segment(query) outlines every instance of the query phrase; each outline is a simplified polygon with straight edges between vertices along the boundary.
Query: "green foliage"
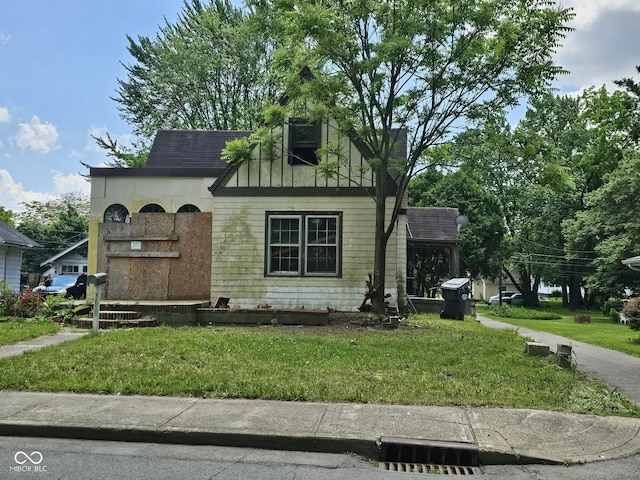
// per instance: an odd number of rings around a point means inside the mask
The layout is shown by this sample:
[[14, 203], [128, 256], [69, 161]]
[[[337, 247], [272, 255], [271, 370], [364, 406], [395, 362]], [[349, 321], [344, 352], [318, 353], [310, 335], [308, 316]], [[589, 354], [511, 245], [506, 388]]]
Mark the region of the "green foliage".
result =
[[[435, 168], [431, 168], [413, 178], [409, 186], [410, 204], [415, 206], [448, 207], [456, 208], [469, 219], [469, 225], [460, 231], [460, 255], [461, 271], [467, 271], [472, 278], [479, 276], [494, 277], [500, 272], [500, 266], [507, 256], [508, 251], [505, 247], [503, 238], [506, 233], [501, 206], [496, 195], [488, 192], [478, 184], [476, 180], [464, 171], [458, 170], [444, 175]], [[451, 151], [454, 156], [457, 150], [452, 145]]]
[[230, 0], [186, 0], [176, 21], [160, 27], [155, 38], [143, 36], [134, 37], [127, 35], [129, 53], [133, 58], [133, 63], [124, 63], [128, 78], [118, 80], [116, 101], [125, 121], [133, 127], [134, 134], [148, 143], [159, 129], [189, 129], [240, 130], [253, 129], [260, 121], [262, 105], [266, 102], [274, 102], [277, 97], [277, 78], [271, 74], [270, 61], [273, 55], [273, 44], [269, 31], [259, 28], [247, 10], [234, 6]]
[[640, 298], [634, 298], [625, 304], [622, 310], [622, 314], [626, 317], [629, 322], [629, 327], [634, 330], [640, 330]]
[[523, 319], [540, 320], [557, 320], [562, 318], [562, 316], [553, 312], [542, 310], [538, 310], [527, 308], [511, 306], [511, 305], [493, 305], [489, 307], [492, 315], [503, 318]]
[[89, 199], [85, 196], [78, 194], [64, 194], [51, 201], [35, 201], [23, 203], [25, 210], [16, 215], [18, 225], [16, 229], [36, 241], [42, 248], [24, 250], [23, 255], [23, 267], [30, 272], [41, 272], [40, 263], [88, 236]]
[[222, 152], [221, 158], [232, 166], [239, 166], [250, 161], [252, 158], [253, 145], [248, 137], [237, 139], [226, 142], [226, 145]]
[[11, 227], [15, 227], [15, 224], [13, 220], [14, 213], [10, 210], [2, 206], [0, 206], [0, 220], [4, 222]]
[[42, 302], [42, 298], [36, 293], [31, 290], [24, 290], [20, 292], [11, 292], [5, 285], [0, 292], [0, 316], [24, 318], [30, 318], [36, 316]]
[[590, 264], [594, 270], [586, 277], [586, 286], [594, 293], [604, 298], [620, 296], [626, 287], [636, 290], [640, 289], [640, 276], [635, 272], [623, 266], [620, 261], [638, 254], [637, 249], [640, 242], [640, 228], [635, 213], [640, 192], [640, 154], [633, 149], [628, 149], [616, 170], [604, 176], [602, 186], [596, 190], [585, 195], [585, 207], [572, 218], [564, 222], [564, 229], [570, 248], [584, 250], [588, 248], [592, 251]]
[[[274, 33], [278, 47], [274, 57], [275, 69], [282, 72], [289, 116], [309, 116], [309, 106], [323, 106], [325, 115], [336, 119], [343, 133], [354, 132], [371, 153], [369, 163], [377, 185], [376, 200], [380, 217], [385, 213], [387, 174], [396, 143], [392, 128], [405, 129], [408, 139], [406, 164], [394, 166], [399, 173], [397, 194], [393, 215], [376, 223], [375, 282], [381, 286], [375, 308], [383, 310], [386, 244], [391, 234], [410, 179], [421, 167], [425, 152], [449, 138], [460, 124], [517, 103], [519, 96], [540, 94], [563, 69], [553, 64], [552, 55], [568, 28], [566, 24], [572, 17], [570, 10], [558, 8], [552, 2], [508, 2], [493, 0], [454, 2], [383, 2], [368, 0], [355, 2], [302, 0], [293, 9], [290, 0], [250, 0], [247, 5], [254, 10], [263, 29]], [[337, 171], [329, 163], [323, 171], [328, 174]], [[300, 71], [307, 73], [301, 82]]]
[[75, 305], [73, 300], [60, 296], [48, 295], [43, 301], [39, 308], [38, 317], [45, 320], [54, 320], [63, 323], [75, 317], [81, 313], [87, 310], [87, 305]]
[[612, 308], [609, 311], [609, 318], [612, 322], [617, 323], [619, 323], [621, 318], [620, 314], [616, 309]]

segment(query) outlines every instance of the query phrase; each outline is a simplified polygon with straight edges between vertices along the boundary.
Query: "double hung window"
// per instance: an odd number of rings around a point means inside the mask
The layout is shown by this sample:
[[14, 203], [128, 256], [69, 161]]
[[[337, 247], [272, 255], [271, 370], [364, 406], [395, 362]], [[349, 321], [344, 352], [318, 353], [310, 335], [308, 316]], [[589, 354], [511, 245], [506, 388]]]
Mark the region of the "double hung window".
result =
[[305, 214], [268, 214], [267, 219], [268, 238], [267, 243], [267, 266], [266, 270], [268, 275], [315, 276], [338, 276], [340, 272], [340, 235], [341, 219], [339, 214], [327, 214], [307, 213]]

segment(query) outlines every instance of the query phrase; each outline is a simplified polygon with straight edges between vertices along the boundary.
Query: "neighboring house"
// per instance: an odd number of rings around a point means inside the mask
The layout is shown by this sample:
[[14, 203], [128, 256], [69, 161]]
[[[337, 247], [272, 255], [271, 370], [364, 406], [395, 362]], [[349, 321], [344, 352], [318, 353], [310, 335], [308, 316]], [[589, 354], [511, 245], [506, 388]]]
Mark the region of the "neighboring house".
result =
[[88, 243], [88, 237], [87, 237], [57, 254], [47, 259], [40, 264], [40, 267], [50, 267], [44, 272], [44, 276], [52, 276], [65, 273], [87, 273], [87, 258], [84, 254]]
[[[277, 155], [268, 156], [257, 147], [253, 151], [251, 161], [238, 166], [230, 166], [220, 158], [226, 141], [247, 136], [250, 132], [218, 131], [165, 131], [158, 131], [145, 168], [91, 168], [91, 203], [89, 243], [89, 272], [107, 272], [108, 278], [103, 297], [112, 300], [174, 300], [230, 298], [229, 305], [250, 308], [266, 304], [276, 308], [290, 308], [354, 310], [361, 304], [368, 275], [373, 270], [375, 218], [375, 203], [371, 195], [375, 185], [371, 173], [365, 167], [370, 154], [363, 144], [347, 137], [339, 137], [332, 121], [313, 123], [292, 120], [277, 132]], [[406, 272], [406, 217], [403, 210], [387, 246], [386, 291], [394, 304], [403, 295]], [[313, 167], [318, 161], [314, 152], [328, 142], [339, 143], [345, 155], [335, 178], [325, 180]], [[397, 184], [388, 176], [387, 219], [392, 214]], [[401, 162], [406, 158], [406, 140], [402, 135], [393, 155]]]
[[12, 290], [16, 291], [20, 291], [21, 281], [22, 252], [24, 249], [37, 247], [41, 246], [25, 235], [12, 228], [4, 222], [0, 220], [0, 281], [7, 283]]

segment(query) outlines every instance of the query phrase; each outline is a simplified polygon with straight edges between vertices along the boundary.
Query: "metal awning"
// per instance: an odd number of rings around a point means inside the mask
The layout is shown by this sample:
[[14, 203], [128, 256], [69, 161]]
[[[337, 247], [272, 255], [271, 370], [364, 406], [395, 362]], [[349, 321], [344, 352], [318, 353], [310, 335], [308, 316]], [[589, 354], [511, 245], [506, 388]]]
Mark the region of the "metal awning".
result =
[[633, 270], [639, 270], [640, 272], [640, 256], [635, 256], [622, 260], [622, 264], [626, 265]]

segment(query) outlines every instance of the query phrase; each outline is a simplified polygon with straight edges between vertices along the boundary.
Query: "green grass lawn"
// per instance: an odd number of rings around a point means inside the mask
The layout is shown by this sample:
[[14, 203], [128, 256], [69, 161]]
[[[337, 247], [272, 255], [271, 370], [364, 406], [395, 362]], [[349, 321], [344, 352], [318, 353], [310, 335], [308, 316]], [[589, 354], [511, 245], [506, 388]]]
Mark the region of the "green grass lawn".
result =
[[8, 345], [14, 343], [27, 340], [41, 336], [51, 334], [58, 333], [61, 327], [58, 323], [47, 321], [35, 321], [32, 319], [12, 319], [5, 317], [0, 317], [0, 346]]
[[492, 331], [469, 318], [464, 322], [439, 319], [435, 316], [422, 315], [411, 318], [412, 325], [393, 331], [335, 327], [328, 329], [285, 327], [224, 328], [210, 327], [157, 328], [107, 331], [71, 342], [0, 361], [0, 389], [234, 398], [254, 398], [299, 401], [345, 402], [517, 407], [612, 415], [640, 416], [640, 411], [601, 383], [588, 379], [578, 371], [559, 369], [550, 358], [524, 356], [524, 340], [512, 331]]
[[599, 311], [586, 313], [591, 316], [591, 323], [587, 324], [576, 323], [573, 318], [577, 314], [585, 314], [581, 311], [571, 312], [557, 301], [551, 301], [551, 307], [538, 310], [550, 311], [561, 316], [559, 320], [537, 320], [517, 318], [507, 318], [493, 314], [492, 307], [477, 304], [477, 312], [481, 315], [500, 321], [514, 325], [559, 335], [567, 338], [618, 351], [640, 358], [640, 332], [633, 330], [626, 325], [613, 322]]

